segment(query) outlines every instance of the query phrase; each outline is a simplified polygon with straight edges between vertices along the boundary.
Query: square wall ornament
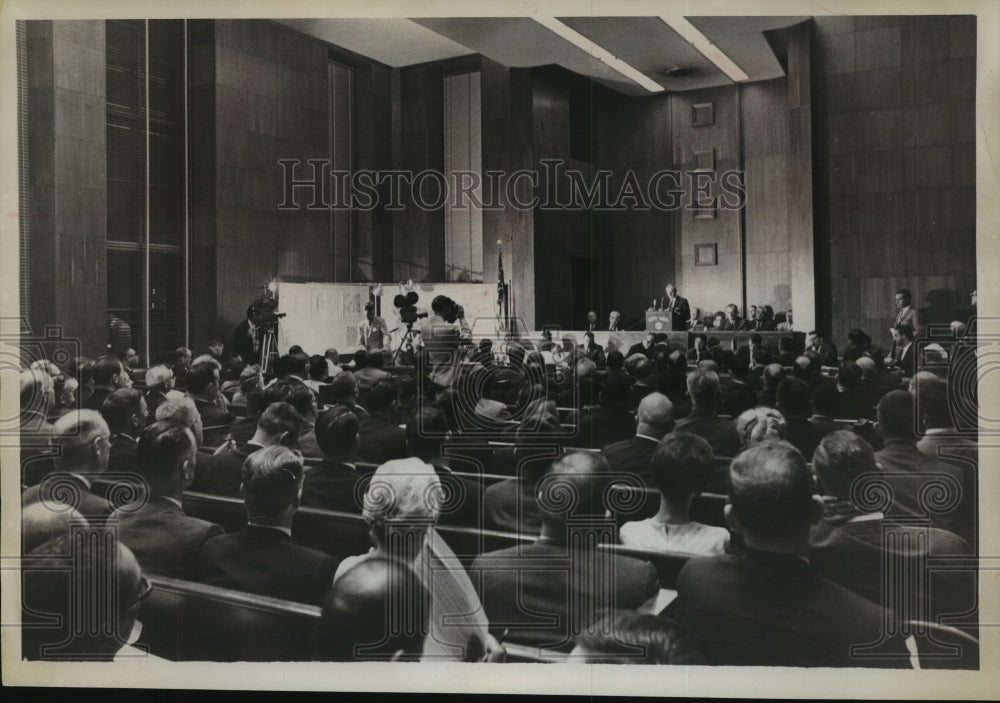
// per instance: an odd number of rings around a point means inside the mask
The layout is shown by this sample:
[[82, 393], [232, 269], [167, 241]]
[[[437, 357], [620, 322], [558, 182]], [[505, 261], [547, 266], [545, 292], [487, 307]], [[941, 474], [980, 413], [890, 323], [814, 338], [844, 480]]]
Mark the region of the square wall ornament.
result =
[[695, 244], [695, 266], [713, 266], [717, 265], [717, 243], [709, 244]]
[[692, 105], [692, 126], [697, 127], [712, 126], [715, 122], [715, 102], [704, 102], [702, 103], [696, 103]]

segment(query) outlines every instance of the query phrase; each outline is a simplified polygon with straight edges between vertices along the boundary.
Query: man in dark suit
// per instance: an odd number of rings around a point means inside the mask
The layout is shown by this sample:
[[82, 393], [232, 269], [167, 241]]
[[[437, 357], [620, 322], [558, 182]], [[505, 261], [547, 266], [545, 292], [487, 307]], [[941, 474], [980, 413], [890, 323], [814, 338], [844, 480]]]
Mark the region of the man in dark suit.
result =
[[[912, 307], [912, 293], [906, 289], [899, 289], [894, 295], [894, 301], [896, 310], [890, 332], [900, 325], [907, 325], [912, 331], [911, 337], [915, 337], [919, 333], [921, 326], [920, 316], [916, 308]], [[893, 335], [889, 354], [890, 358], [897, 358], [898, 346], [895, 333]]]
[[743, 534], [746, 552], [691, 560], [682, 568], [677, 585], [678, 597], [666, 610], [697, 639], [710, 663], [718, 665], [792, 666], [865, 666], [910, 667], [909, 654], [900, 635], [891, 635], [892, 614], [821, 575], [808, 561], [810, 524], [823, 517], [823, 499], [813, 495], [813, 479], [801, 454], [785, 441], [771, 441], [749, 447], [730, 464], [731, 502], [724, 511], [732, 528]]
[[242, 467], [247, 458], [264, 447], [279, 445], [295, 448], [297, 444], [297, 437], [303, 423], [302, 418], [289, 403], [279, 401], [268, 406], [259, 418], [256, 431], [248, 442], [229, 442], [212, 455], [199, 455], [191, 490], [234, 497], [240, 496], [239, 489], [242, 478]]
[[100, 411], [106, 397], [112, 392], [120, 388], [132, 388], [131, 378], [120, 360], [114, 356], [101, 356], [94, 362], [92, 376], [95, 387], [93, 391], [83, 404], [84, 409]]
[[715, 410], [720, 391], [719, 375], [713, 371], [698, 368], [687, 376], [688, 393], [694, 404], [690, 414], [676, 423], [675, 430], [687, 432], [700, 436], [708, 442], [716, 456], [733, 457], [741, 451], [742, 445], [733, 421], [719, 417]]
[[628, 409], [632, 381], [626, 373], [619, 371], [612, 371], [607, 373], [601, 381], [600, 392], [600, 404], [597, 408], [581, 412], [578, 422], [577, 446], [595, 448], [599, 448], [609, 444], [629, 438], [635, 432], [635, 419]]
[[637, 354], [626, 358], [625, 365], [625, 370], [632, 380], [633, 385], [630, 391], [629, 410], [635, 410], [646, 395], [654, 392], [656, 380], [655, 375], [655, 367], [650, 358]]
[[317, 420], [315, 428], [317, 442], [324, 455], [322, 462], [305, 473], [301, 501], [302, 506], [355, 513], [361, 513], [361, 495], [358, 491], [359, 475], [355, 464], [360, 441], [358, 417], [348, 409], [338, 406], [322, 412]]
[[41, 501], [66, 503], [80, 512], [91, 524], [104, 522], [112, 511], [112, 506], [107, 500], [91, 492], [92, 481], [107, 470], [110, 452], [110, 431], [105, 421], [98, 412], [91, 410], [71, 411], [57, 420], [53, 427], [52, 440], [56, 453], [53, 472], [49, 473], [40, 483], [27, 489], [22, 495], [22, 507]]
[[[885, 511], [888, 516], [916, 516], [930, 518], [932, 526], [953, 532], [971, 543], [975, 540], [976, 506], [976, 465], [947, 463], [921, 453], [916, 447], [914, 397], [906, 390], [889, 391], [880, 401], [877, 408], [878, 430], [884, 441], [884, 447], [874, 455], [893, 491], [893, 504]], [[928, 499], [930, 486], [939, 485], [951, 506], [938, 506]]]
[[653, 332], [648, 332], [643, 341], [635, 344], [630, 347], [625, 355], [626, 359], [635, 354], [641, 354], [650, 357], [654, 354], [654, 338], [655, 336]]
[[255, 306], [250, 306], [246, 312], [246, 318], [236, 325], [234, 330], [231, 347], [248, 365], [260, 364], [260, 354], [259, 341], [255, 340], [256, 326], [252, 321], [256, 316]]
[[822, 331], [812, 330], [807, 334], [807, 350], [811, 350], [817, 354], [822, 365], [827, 366], [835, 366], [837, 363], [838, 355], [836, 347], [832, 342], [826, 339], [825, 335]]
[[762, 389], [757, 394], [757, 405], [774, 408], [776, 404], [776, 394], [778, 384], [785, 378], [786, 374], [784, 369], [780, 364], [774, 363], [769, 363], [763, 369], [761, 376]]
[[193, 364], [187, 375], [187, 394], [195, 403], [201, 416], [203, 428], [226, 426], [230, 425], [234, 419], [232, 415], [218, 406], [216, 402], [220, 393], [220, 378], [218, 365], [208, 361]]
[[360, 445], [358, 457], [361, 461], [380, 465], [392, 459], [407, 458], [406, 431], [393, 422], [396, 391], [391, 381], [382, 380], [375, 383], [368, 392], [367, 405], [370, 414], [360, 419]]
[[279, 445], [261, 449], [250, 456], [243, 466], [240, 493], [247, 508], [248, 524], [242, 532], [215, 537], [207, 542], [202, 550], [200, 559], [202, 580], [210, 584], [275, 598], [319, 605], [332, 582], [339, 561], [323, 552], [297, 545], [291, 539], [291, 529], [294, 515], [298, 508], [303, 471], [302, 460], [289, 449]]
[[776, 398], [776, 408], [786, 420], [785, 439], [799, 450], [807, 461], [811, 461], [813, 453], [821, 440], [823, 433], [810, 423], [811, 405], [809, 388], [805, 382], [797, 378], [786, 378], [778, 386]]
[[784, 367], [789, 367], [793, 365], [797, 357], [795, 349], [794, 339], [790, 336], [784, 336], [779, 339], [779, 353], [777, 362]]
[[[589, 626], [606, 609], [634, 610], [654, 596], [660, 587], [654, 568], [647, 562], [595, 550], [590, 544], [613, 540], [614, 526], [604, 522], [605, 509], [603, 494], [608, 483], [610, 467], [600, 455], [587, 452], [567, 454], [557, 460], [539, 485], [538, 498], [542, 516], [542, 528], [538, 540], [531, 545], [514, 547], [484, 554], [476, 559], [470, 572], [494, 635], [507, 630], [510, 641], [566, 650], [572, 649], [574, 637]], [[574, 496], [569, 505], [560, 499], [568, 490]]]
[[836, 419], [865, 419], [872, 417], [872, 410], [869, 397], [862, 386], [862, 376], [861, 369], [857, 362], [845, 361], [840, 364], [836, 379], [837, 388], [839, 393]]
[[111, 445], [108, 469], [115, 472], [121, 472], [134, 470], [137, 439], [146, 425], [148, 413], [145, 400], [141, 392], [133, 388], [116, 390], [106, 397], [101, 410], [111, 432]]
[[894, 609], [899, 616], [908, 619], [927, 619], [937, 622], [939, 616], [967, 612], [975, 606], [976, 581], [974, 573], [957, 569], [927, 569], [927, 579], [913, 579], [906, 582], [904, 591], [885, 588], [883, 573], [888, 569], [904, 571], [906, 562], [919, 570], [927, 567], [920, 562], [928, 557], [954, 557], [973, 554], [972, 548], [957, 535], [941, 529], [888, 521], [870, 506], [861, 507], [851, 499], [851, 486], [858, 480], [877, 479], [880, 473], [871, 446], [858, 435], [848, 430], [840, 430], [824, 437], [813, 457], [814, 468], [822, 484], [826, 507], [823, 519], [812, 526], [810, 540], [809, 561], [829, 578], [876, 603]]
[[748, 359], [742, 355], [734, 355], [730, 363], [731, 380], [722, 387], [719, 408], [720, 412], [733, 418], [737, 418], [741, 413], [756, 406], [756, 394], [747, 382], [748, 375], [750, 371]]
[[893, 368], [905, 377], [912, 377], [916, 370], [916, 349], [914, 343], [914, 329], [908, 324], [903, 323], [892, 328], [893, 345], [891, 353], [885, 360], [886, 365]]
[[196, 579], [199, 571], [199, 556], [204, 543], [223, 532], [222, 526], [186, 515], [182, 506], [183, 494], [194, 478], [196, 442], [190, 430], [176, 423], [160, 420], [148, 426], [140, 437], [136, 459], [136, 472], [146, 480], [149, 487], [149, 500], [121, 507], [111, 517], [119, 521], [119, 540], [132, 550], [145, 572], [189, 580]]
[[665, 291], [666, 295], [660, 299], [659, 305], [659, 309], [670, 313], [672, 317], [672, 330], [683, 330], [687, 330], [687, 323], [691, 316], [689, 303], [685, 298], [681, 297], [677, 294], [677, 289], [674, 283], [668, 283], [665, 287]]
[[651, 393], [644, 398], [639, 405], [636, 415], [636, 429], [634, 437], [610, 444], [602, 448], [601, 453], [616, 473], [626, 473], [639, 477], [646, 486], [655, 486], [650, 467], [650, 460], [660, 441], [674, 426], [672, 405], [665, 395], [658, 393]]

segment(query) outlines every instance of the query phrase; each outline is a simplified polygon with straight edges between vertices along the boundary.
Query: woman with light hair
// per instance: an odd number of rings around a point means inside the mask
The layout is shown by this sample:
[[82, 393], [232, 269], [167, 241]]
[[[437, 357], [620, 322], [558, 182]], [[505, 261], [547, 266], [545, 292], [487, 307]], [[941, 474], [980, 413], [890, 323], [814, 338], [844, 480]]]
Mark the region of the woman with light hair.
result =
[[744, 448], [772, 439], [784, 439], [786, 432], [786, 421], [779, 411], [770, 407], [758, 406], [742, 413], [737, 419], [736, 428]]
[[[479, 661], [500, 647], [488, 634], [488, 623], [471, 581], [453, 552], [435, 530], [445, 500], [445, 490], [433, 467], [416, 458], [407, 458], [383, 463], [373, 474], [363, 500], [362, 516], [369, 528], [374, 547], [365, 555], [345, 558], [337, 570], [334, 582], [357, 564], [377, 556], [399, 559], [411, 567], [431, 593], [429, 631], [424, 643], [421, 661]], [[462, 490], [457, 481], [450, 490]]]

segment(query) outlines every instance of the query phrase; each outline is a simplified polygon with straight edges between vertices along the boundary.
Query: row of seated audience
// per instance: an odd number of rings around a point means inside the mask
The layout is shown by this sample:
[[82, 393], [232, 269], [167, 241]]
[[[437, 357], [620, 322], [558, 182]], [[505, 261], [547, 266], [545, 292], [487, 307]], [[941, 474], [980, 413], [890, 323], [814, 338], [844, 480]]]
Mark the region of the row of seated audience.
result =
[[[253, 368], [223, 392], [223, 363], [214, 357], [196, 360], [184, 371], [185, 393], [170, 387], [178, 378], [167, 366], [148, 369], [146, 394], [133, 387], [125, 365], [113, 356], [95, 361], [91, 373], [95, 386], [80, 410], [69, 409], [48, 428], [56, 369], [40, 367], [22, 373], [22, 437], [45, 438], [22, 449], [23, 512], [59, 534], [37, 539], [23, 520], [25, 554], [67, 549], [66, 520], [40, 515], [38, 507], [70, 503], [80, 523], [117, 526], [123, 572], [184, 579], [323, 607], [316, 640], [316, 658], [493, 661], [503, 658], [501, 640], [557, 650], [591, 662], [620, 656], [633, 635], [649, 647], [628, 662], [909, 667], [909, 655], [879, 576], [893, 546], [884, 541], [883, 528], [927, 530], [926, 557], [976, 554], [976, 443], [950, 433], [946, 380], [921, 371], [904, 388], [867, 353], [839, 364], [835, 378], [823, 376], [816, 357], [795, 357], [790, 366], [760, 362], [770, 351], [754, 349], [754, 367], [738, 353], [689, 365], [685, 350], [661, 347], [601, 373], [585, 354], [554, 374], [536, 349], [511, 354], [511, 367], [480, 360], [446, 389], [427, 398], [418, 374], [401, 381], [362, 354], [350, 370], [299, 352], [280, 358], [267, 385]], [[354, 514], [367, 525], [373, 548], [366, 554], [330, 554], [295, 542], [294, 519], [300, 507]], [[384, 618], [365, 616], [402, 587], [425, 636], [372, 648], [360, 647], [381, 639]], [[248, 523], [236, 533], [185, 512], [186, 492], [242, 498]], [[461, 563], [438, 525], [502, 531], [521, 543]], [[650, 562], [597, 544], [692, 556], [670, 588], [677, 596], [665, 607], [658, 573]], [[970, 589], [958, 573], [924, 598], [924, 614], [962, 613]], [[691, 504], [705, 491], [728, 495], [724, 525], [693, 521]], [[100, 484], [131, 479], [133, 501], [110, 500]], [[625, 509], [610, 496], [628, 488], [642, 497]], [[25, 637], [25, 656], [37, 658], [39, 642]], [[900, 527], [894, 520], [924, 519], [920, 528]], [[928, 485], [945, 494], [927, 507]], [[866, 657], [850, 645], [873, 644]], [[53, 586], [36, 574], [38, 592]], [[880, 490], [861, 490], [874, 479]], [[207, 430], [220, 440], [207, 445]]]

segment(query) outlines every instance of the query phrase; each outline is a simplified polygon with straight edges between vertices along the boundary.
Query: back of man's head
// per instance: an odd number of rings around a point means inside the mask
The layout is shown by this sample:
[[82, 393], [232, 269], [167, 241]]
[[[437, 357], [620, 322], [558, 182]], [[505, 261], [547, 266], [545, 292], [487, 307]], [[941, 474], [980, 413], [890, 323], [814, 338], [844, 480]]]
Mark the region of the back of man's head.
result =
[[[122, 544], [114, 541], [77, 539], [66, 533], [45, 542], [24, 557], [22, 583], [25, 607], [35, 612], [57, 617], [54, 623], [47, 626], [24, 627], [22, 631], [22, 655], [29, 660], [57, 659], [70, 651], [77, 659], [110, 661], [127, 642], [138, 614], [143, 582], [141, 569], [132, 552]], [[55, 561], [66, 561], [72, 570], [45, 568]], [[108, 600], [108, 593], [118, 595]]]
[[865, 355], [861, 355], [855, 360], [861, 372], [862, 381], [870, 381], [876, 377], [878, 369], [878, 366], [876, 362], [872, 357]]
[[357, 450], [359, 421], [354, 413], [342, 407], [336, 407], [323, 412], [316, 421], [315, 430], [317, 444], [326, 457], [346, 459], [352, 459]]
[[672, 430], [674, 424], [673, 417], [673, 404], [666, 396], [658, 392], [653, 392], [643, 397], [639, 404], [636, 412], [637, 428], [639, 432], [649, 433], [656, 438], [660, 438]]
[[930, 371], [921, 371], [916, 373], [909, 383], [909, 391], [914, 397], [916, 409], [921, 418], [925, 429], [942, 428], [948, 428], [954, 424], [951, 417], [948, 395], [947, 382]]
[[769, 348], [762, 345], [754, 347], [753, 356], [752, 356], [755, 367], [767, 367], [772, 362], [772, 354]]
[[47, 541], [70, 534], [71, 524], [75, 522], [84, 525], [88, 523], [85, 517], [77, 510], [61, 502], [51, 501], [44, 498], [21, 508], [21, 536], [22, 554], [26, 555]]
[[357, 398], [358, 389], [356, 380], [353, 373], [345, 371], [339, 374], [332, 379], [328, 387], [331, 398], [334, 403], [339, 403], [354, 404]]
[[538, 503], [543, 523], [552, 527], [562, 527], [568, 519], [598, 520], [604, 518], [606, 511], [604, 496], [610, 477], [610, 465], [602, 455], [594, 452], [574, 452], [565, 454], [556, 460], [538, 485]]
[[169, 398], [157, 407], [155, 417], [156, 421], [170, 421], [185, 426], [193, 431], [200, 418], [197, 408], [193, 400], [187, 397]]
[[615, 350], [608, 353], [606, 357], [606, 361], [607, 365], [610, 370], [619, 370], [623, 369], [625, 360], [624, 354], [620, 350]]
[[766, 390], [776, 391], [778, 384], [784, 379], [785, 375], [784, 368], [779, 364], [773, 363], [767, 365], [764, 369], [762, 376], [763, 385]]
[[856, 433], [848, 430], [840, 430], [826, 435], [815, 450], [813, 458], [814, 467], [826, 494], [844, 500], [850, 500], [850, 487], [854, 480], [864, 474], [878, 472], [872, 447]]
[[258, 434], [262, 433], [274, 443], [281, 443], [287, 445], [297, 438], [304, 424], [303, 418], [290, 403], [281, 401], [267, 405], [257, 422]]
[[98, 473], [107, 469], [108, 447], [101, 444], [110, 438], [110, 431], [106, 422], [97, 411], [83, 409], [71, 411], [57, 420], [52, 430], [52, 443], [59, 453], [54, 462], [59, 469], [84, 473]]
[[295, 384], [291, 386], [290, 392], [284, 401], [292, 406], [298, 414], [304, 418], [308, 418], [313, 412], [315, 408], [315, 397], [311, 390], [304, 386]]
[[133, 427], [141, 427], [144, 423], [139, 421], [144, 401], [142, 393], [134, 388], [119, 389], [111, 393], [105, 398], [100, 411], [108, 424], [109, 428], [112, 433], [126, 432]]
[[205, 361], [192, 365], [187, 375], [186, 386], [189, 393], [198, 395], [205, 394], [213, 384], [218, 384], [218, 367], [213, 363]]
[[280, 518], [290, 510], [297, 507], [303, 472], [302, 457], [286, 447], [278, 445], [264, 448], [250, 454], [244, 462], [241, 471], [241, 493], [251, 519], [261, 519], [266, 518], [272, 520]]
[[912, 326], [903, 322], [902, 324], [896, 325], [894, 329], [905, 341], [912, 341], [914, 337], [914, 330]]
[[427, 589], [409, 567], [401, 561], [381, 555], [366, 557], [337, 578], [324, 600], [315, 638], [315, 659], [321, 661], [353, 662], [364, 661], [417, 660], [420, 656], [427, 631], [430, 599]]
[[808, 533], [813, 514], [813, 482], [804, 458], [796, 448], [782, 440], [772, 440], [751, 446], [732, 460], [729, 473], [731, 507], [747, 539], [764, 546]]
[[850, 389], [860, 387], [862, 379], [861, 368], [855, 361], [845, 361], [840, 364], [837, 375], [837, 384], [846, 389]]
[[396, 390], [392, 382], [388, 380], [378, 380], [368, 392], [367, 401], [367, 409], [372, 412], [381, 412], [390, 410], [392, 405], [396, 398]]
[[630, 376], [637, 382], [646, 382], [653, 374], [653, 366], [651, 361], [643, 354], [636, 353], [625, 359], [625, 369]]
[[191, 431], [182, 425], [168, 421], [158, 421], [146, 427], [139, 439], [136, 454], [136, 471], [149, 483], [151, 492], [155, 495], [179, 495], [190, 483], [193, 478], [196, 446], [195, 439]]
[[688, 392], [695, 406], [704, 409], [709, 409], [713, 408], [720, 391], [720, 383], [718, 374], [711, 370], [698, 368], [687, 376], [687, 384]]
[[[779, 340], [779, 351], [783, 353], [790, 353], [794, 351], [795, 344], [793, 338], [787, 335], [781, 337]], [[820, 342], [822, 341], [822, 337], [821, 333], [816, 333]]]
[[786, 378], [779, 383], [776, 394], [776, 408], [787, 418], [807, 418], [811, 412], [811, 394], [808, 384], [803, 380], [796, 378]]
[[92, 376], [94, 383], [98, 386], [110, 386], [114, 385], [115, 378], [125, 371], [121, 362], [117, 357], [108, 355], [99, 357], [94, 363], [92, 371]]
[[631, 380], [626, 373], [619, 371], [609, 371], [601, 381], [600, 400], [602, 406], [609, 409], [620, 409], [627, 406], [630, 394], [631, 386]]
[[902, 390], [895, 390], [888, 393], [879, 400], [877, 407], [877, 420], [880, 434], [886, 439], [899, 439], [912, 441], [914, 437], [914, 404], [913, 397], [909, 392]]
[[714, 457], [711, 447], [705, 439], [691, 433], [680, 431], [667, 434], [660, 442], [652, 457], [650, 465], [654, 480], [662, 495], [669, 501], [676, 503], [704, 490], [712, 476]]
[[353, 357], [355, 370], [359, 370], [366, 367], [368, 364], [368, 359], [369, 355], [365, 349], [360, 349], [355, 352]]
[[748, 359], [742, 355], [734, 354], [729, 363], [730, 370], [733, 377], [739, 380], [744, 380], [750, 371]]
[[159, 364], [148, 369], [145, 376], [145, 382], [148, 390], [166, 391], [169, 383], [174, 377], [172, 370], [165, 365]]
[[439, 457], [441, 452], [441, 446], [449, 429], [446, 417], [439, 408], [432, 406], [423, 406], [414, 412], [408, 420], [406, 425], [407, 443], [410, 454], [429, 462]]
[[834, 383], [821, 383], [816, 387], [812, 393], [811, 404], [814, 414], [822, 416], [833, 419], [837, 413], [839, 404], [839, 394]]
[[811, 378], [813, 374], [814, 366], [810, 357], [805, 355], [799, 355], [794, 361], [792, 367], [792, 373], [794, 377], [807, 381]]

